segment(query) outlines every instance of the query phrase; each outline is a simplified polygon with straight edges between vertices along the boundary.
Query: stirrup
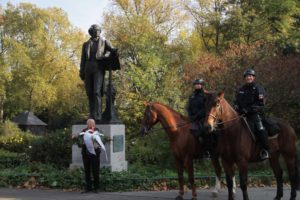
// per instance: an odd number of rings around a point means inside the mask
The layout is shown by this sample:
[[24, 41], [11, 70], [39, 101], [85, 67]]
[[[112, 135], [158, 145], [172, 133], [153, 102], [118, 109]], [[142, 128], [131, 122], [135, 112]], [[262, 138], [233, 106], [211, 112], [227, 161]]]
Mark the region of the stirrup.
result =
[[270, 158], [269, 153], [268, 151], [264, 149], [264, 151], [263, 149], [260, 153], [260, 158], [263, 160]]

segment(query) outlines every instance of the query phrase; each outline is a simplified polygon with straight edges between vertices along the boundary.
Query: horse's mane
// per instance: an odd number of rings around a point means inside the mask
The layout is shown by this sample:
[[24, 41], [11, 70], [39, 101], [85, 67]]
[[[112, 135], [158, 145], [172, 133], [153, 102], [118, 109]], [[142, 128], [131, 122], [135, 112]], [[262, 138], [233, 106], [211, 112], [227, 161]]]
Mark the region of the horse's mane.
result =
[[188, 117], [183, 115], [177, 111], [176, 111], [172, 108], [168, 106], [158, 102], [152, 102], [152, 104], [157, 104], [167, 108], [169, 110], [173, 113], [177, 114], [180, 118], [186, 121], [190, 120], [189, 119]]

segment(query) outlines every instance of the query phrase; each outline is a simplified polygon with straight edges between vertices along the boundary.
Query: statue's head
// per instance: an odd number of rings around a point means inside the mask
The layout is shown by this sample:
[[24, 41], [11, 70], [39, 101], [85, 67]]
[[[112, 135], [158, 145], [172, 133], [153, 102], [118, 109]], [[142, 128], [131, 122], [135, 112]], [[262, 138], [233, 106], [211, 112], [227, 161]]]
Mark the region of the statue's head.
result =
[[101, 32], [101, 29], [99, 25], [95, 24], [91, 25], [91, 26], [88, 31], [91, 37], [99, 37]]

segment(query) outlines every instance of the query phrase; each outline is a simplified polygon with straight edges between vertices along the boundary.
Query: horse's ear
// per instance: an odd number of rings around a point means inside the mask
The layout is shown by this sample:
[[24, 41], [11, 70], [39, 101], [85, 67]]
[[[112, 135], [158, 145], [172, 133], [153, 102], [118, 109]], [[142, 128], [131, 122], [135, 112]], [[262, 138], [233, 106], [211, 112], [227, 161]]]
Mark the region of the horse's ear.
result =
[[148, 102], [146, 101], [144, 101], [144, 105], [147, 106], [148, 104]]
[[220, 98], [224, 98], [224, 91], [220, 91], [222, 92], [219, 92], [218, 97]]

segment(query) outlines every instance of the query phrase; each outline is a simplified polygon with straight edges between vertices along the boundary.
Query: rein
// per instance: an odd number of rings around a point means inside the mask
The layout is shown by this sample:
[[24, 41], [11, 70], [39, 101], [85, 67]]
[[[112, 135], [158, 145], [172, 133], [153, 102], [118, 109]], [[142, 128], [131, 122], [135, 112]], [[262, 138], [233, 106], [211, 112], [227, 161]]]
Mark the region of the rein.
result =
[[192, 122], [186, 122], [184, 123], [179, 123], [174, 126], [163, 127], [154, 129], [149, 129], [148, 132], [154, 132], [165, 129], [175, 128], [179, 128], [191, 123]]
[[176, 123], [175, 126], [170, 126], [164, 127], [153, 129], [148, 127], [150, 115], [151, 115], [150, 113], [152, 109], [152, 104], [150, 104], [149, 107], [149, 109], [147, 113], [146, 112], [147, 119], [146, 117], [146, 122], [147, 126], [146, 127], [144, 126], [142, 127], [148, 131], [146, 132], [154, 132], [165, 129], [176, 128], [182, 127], [186, 125], [191, 123], [192, 122], [188, 122]]
[[[243, 113], [242, 115], [238, 115], [237, 117], [227, 120], [228, 121], [217, 122], [216, 125], [221, 125], [235, 120], [239, 119], [244, 116]], [[210, 114], [210, 117], [211, 115], [214, 119], [218, 120], [214, 115]]]

